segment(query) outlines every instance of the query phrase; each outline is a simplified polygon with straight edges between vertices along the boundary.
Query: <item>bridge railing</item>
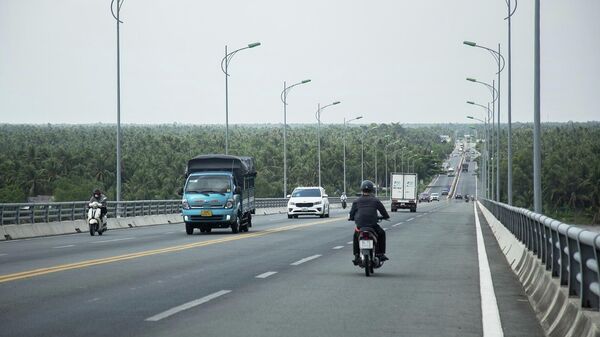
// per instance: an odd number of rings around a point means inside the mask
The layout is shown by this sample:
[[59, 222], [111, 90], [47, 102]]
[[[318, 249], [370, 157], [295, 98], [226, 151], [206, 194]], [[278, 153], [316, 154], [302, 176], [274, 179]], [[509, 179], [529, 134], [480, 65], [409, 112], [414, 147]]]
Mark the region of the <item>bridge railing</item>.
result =
[[[87, 215], [87, 201], [77, 201], [75, 202], [28, 203], [10, 203], [0, 204], [0, 225], [35, 223], [42, 223], [68, 221], [86, 219]], [[113, 201], [108, 201], [108, 218], [114, 218], [119, 213], [121, 217], [145, 216], [150, 215], [175, 214], [181, 212], [181, 199], [173, 200], [148, 200], [126, 201], [117, 202]], [[256, 208], [271, 208], [286, 207], [288, 198], [255, 198], [255, 204]], [[339, 198], [329, 198], [331, 204], [340, 203]], [[349, 204], [353, 198], [349, 198], [348, 200]]]
[[585, 230], [528, 210], [489, 200], [481, 200], [485, 207], [534, 254], [535, 254], [551, 275], [559, 281], [561, 286], [566, 287], [570, 296], [579, 298], [581, 307], [596, 311], [600, 311], [600, 233]]

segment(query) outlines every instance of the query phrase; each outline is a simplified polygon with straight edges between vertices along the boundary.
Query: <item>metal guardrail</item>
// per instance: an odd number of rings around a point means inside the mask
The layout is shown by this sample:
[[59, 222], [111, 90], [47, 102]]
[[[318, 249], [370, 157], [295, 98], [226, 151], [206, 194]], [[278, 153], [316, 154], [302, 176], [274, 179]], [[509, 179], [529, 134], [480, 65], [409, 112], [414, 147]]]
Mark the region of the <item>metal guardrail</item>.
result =
[[[42, 223], [68, 221], [86, 219], [87, 215], [87, 201], [70, 202], [34, 203], [10, 203], [0, 204], [0, 225], [35, 223]], [[116, 217], [118, 211], [121, 217], [144, 216], [151, 215], [174, 214], [181, 212], [181, 199], [174, 200], [148, 200], [126, 201], [119, 202], [111, 201], [108, 202], [108, 217], [112, 218]], [[286, 207], [288, 198], [256, 198], [255, 201], [256, 208], [269, 208]], [[340, 203], [339, 198], [330, 197], [330, 203]], [[349, 205], [354, 198], [348, 198]]]
[[600, 311], [600, 233], [584, 230], [575, 226], [568, 225], [543, 215], [528, 210], [485, 199], [481, 203], [534, 254], [538, 257], [545, 266], [546, 270], [551, 272], [552, 277], [559, 279], [560, 285], [567, 288], [569, 296], [578, 297], [582, 308]]

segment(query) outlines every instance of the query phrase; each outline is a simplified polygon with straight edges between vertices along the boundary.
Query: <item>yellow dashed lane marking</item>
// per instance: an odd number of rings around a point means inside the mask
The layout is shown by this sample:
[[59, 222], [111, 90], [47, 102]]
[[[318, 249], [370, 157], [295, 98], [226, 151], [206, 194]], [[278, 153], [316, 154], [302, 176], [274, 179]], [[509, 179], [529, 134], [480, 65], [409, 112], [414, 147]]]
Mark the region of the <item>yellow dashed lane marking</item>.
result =
[[267, 230], [260, 232], [238, 235], [231, 237], [224, 238], [205, 241], [163, 248], [132, 253], [110, 257], [83, 261], [74, 263], [60, 265], [4, 275], [0, 275], [0, 283], [23, 279], [63, 271], [88, 267], [98, 265], [134, 259], [154, 255], [175, 252], [195, 248], [245, 239], [263, 236], [275, 233], [327, 223], [341, 220], [339, 219], [331, 219], [303, 224], [293, 225]]

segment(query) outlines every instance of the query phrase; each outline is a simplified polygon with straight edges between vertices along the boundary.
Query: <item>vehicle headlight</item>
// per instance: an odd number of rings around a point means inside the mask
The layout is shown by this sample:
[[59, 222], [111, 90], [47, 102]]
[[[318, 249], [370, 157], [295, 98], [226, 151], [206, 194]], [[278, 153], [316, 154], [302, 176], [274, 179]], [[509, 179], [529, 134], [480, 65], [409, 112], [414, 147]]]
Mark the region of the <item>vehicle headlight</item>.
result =
[[233, 207], [234, 204], [232, 199], [231, 199], [227, 200], [227, 201], [225, 205], [225, 208], [229, 209]]
[[182, 199], [182, 205], [183, 209], [187, 210], [191, 209], [191, 208], [187, 200], [188, 199]]
[[295, 206], [295, 202], [289, 202], [288, 205], [291, 206]]
[[316, 201], [315, 200], [314, 205], [319, 205], [323, 202], [321, 201]]

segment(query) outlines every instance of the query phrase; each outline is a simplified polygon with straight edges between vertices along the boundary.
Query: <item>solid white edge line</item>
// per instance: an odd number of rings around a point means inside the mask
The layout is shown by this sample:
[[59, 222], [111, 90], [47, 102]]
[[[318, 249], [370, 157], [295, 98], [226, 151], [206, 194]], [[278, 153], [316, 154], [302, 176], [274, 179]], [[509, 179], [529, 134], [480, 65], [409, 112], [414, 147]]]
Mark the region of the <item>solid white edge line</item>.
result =
[[264, 279], [275, 274], [277, 274], [277, 272], [275, 271], [268, 271], [270, 272], [266, 272], [259, 275], [255, 276], [255, 278]]
[[291, 265], [296, 266], [314, 259], [321, 257], [323, 255], [317, 254], [297, 261], [290, 264]]
[[212, 300], [216, 298], [231, 292], [231, 290], [222, 290], [215, 293], [209, 295], [202, 298], [191, 301], [175, 307], [146, 319], [146, 321], [158, 321], [178, 313], [185, 310], [189, 309], [207, 302]]
[[332, 248], [332, 249], [336, 250], [344, 248], [344, 246], [336, 246]]
[[479, 263], [480, 285], [482, 319], [483, 335], [485, 337], [503, 337], [503, 331], [497, 302], [496, 298], [490, 269], [483, 237], [480, 222], [477, 211], [477, 205], [475, 202], [474, 207], [476, 229], [477, 245], [478, 259]]
[[65, 246], [61, 246], [51, 247], [54, 249], [59, 249], [73, 247], [76, 245], [63, 245]]

